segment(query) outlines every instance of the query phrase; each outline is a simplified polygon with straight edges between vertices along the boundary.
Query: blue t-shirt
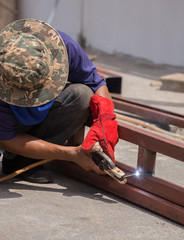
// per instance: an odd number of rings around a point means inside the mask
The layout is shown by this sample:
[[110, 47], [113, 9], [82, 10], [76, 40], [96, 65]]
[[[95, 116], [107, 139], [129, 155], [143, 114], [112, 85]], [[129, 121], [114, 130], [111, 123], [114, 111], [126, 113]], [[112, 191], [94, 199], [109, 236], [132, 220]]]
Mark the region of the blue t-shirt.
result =
[[55, 99], [50, 102], [46, 104], [40, 106], [34, 107], [20, 107], [12, 105], [10, 105], [10, 107], [16, 117], [16, 118], [21, 124], [30, 126], [38, 124], [42, 122], [46, 117], [55, 100]]
[[[96, 68], [92, 62], [91, 62], [86, 54], [76, 41], [74, 41], [71, 37], [64, 33], [60, 31], [58, 31], [64, 42], [68, 53], [69, 65], [69, 72], [68, 81], [72, 83], [82, 83], [90, 87], [94, 92], [100, 87], [106, 84], [105, 80], [98, 75]], [[19, 107], [8, 104], [0, 100], [0, 140], [8, 140], [16, 136], [16, 123], [17, 121], [25, 125], [34, 125], [39, 123], [43, 121], [47, 115], [50, 109], [54, 102], [54, 100], [51, 102], [42, 106], [25, 108], [26, 107]]]
[[60, 31], [58, 31], [64, 42], [68, 53], [69, 65], [69, 74], [68, 81], [72, 83], [82, 83], [88, 86], [95, 92], [100, 86], [105, 85], [106, 85], [106, 81], [102, 78], [100, 76], [97, 72], [96, 68], [92, 62], [90, 61], [88, 57], [84, 51], [77, 42], [72, 39], [71, 37], [64, 33]]

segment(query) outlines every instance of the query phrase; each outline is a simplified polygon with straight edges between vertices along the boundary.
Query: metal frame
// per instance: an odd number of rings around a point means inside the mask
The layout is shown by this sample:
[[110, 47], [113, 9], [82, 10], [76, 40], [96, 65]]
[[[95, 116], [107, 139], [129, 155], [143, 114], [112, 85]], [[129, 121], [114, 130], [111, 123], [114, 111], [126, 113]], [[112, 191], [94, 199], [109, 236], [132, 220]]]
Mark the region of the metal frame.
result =
[[179, 127], [184, 128], [184, 115], [177, 113], [169, 111], [143, 104], [133, 101], [123, 98], [121, 98], [118, 96], [114, 94], [111, 94], [113, 99], [114, 104], [116, 109], [131, 113], [136, 115], [144, 117], [148, 120], [149, 120], [162, 124], [172, 124]]
[[[139, 146], [137, 157], [137, 168], [142, 170], [143, 175], [138, 178], [134, 177], [129, 178], [127, 184], [122, 185], [107, 176], [101, 176], [94, 173], [85, 171], [76, 165], [63, 161], [58, 161], [53, 163], [56, 169], [60, 169], [64, 174], [68, 174], [71, 176], [100, 188], [152, 211], [178, 223], [184, 225], [184, 188], [175, 184], [154, 176], [156, 157], [157, 152], [183, 162], [184, 160], [184, 143], [176, 141], [171, 139], [123, 122], [118, 122], [119, 138]], [[184, 115], [178, 114], [130, 101], [113, 97], [113, 101], [116, 109], [117, 109], [143, 116], [151, 120], [161, 119], [161, 123], [168, 124], [172, 124], [180, 127], [184, 127]], [[132, 167], [124, 164], [117, 161], [116, 165], [125, 172], [131, 173], [136, 170]]]

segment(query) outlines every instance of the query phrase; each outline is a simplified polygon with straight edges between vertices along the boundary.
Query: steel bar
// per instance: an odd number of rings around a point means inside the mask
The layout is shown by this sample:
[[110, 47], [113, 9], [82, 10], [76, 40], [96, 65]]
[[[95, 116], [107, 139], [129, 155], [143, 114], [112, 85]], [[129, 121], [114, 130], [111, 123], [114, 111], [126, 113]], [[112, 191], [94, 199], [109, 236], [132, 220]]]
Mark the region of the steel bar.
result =
[[[178, 185], [170, 182], [166, 180], [162, 179], [152, 176], [143, 176], [141, 175], [137, 177], [136, 176], [129, 178], [128, 179], [128, 184], [132, 185], [140, 189], [144, 190], [160, 197], [174, 203], [184, 207], [184, 187]], [[118, 162], [117, 161], [116, 166], [121, 169], [126, 173], [132, 173], [136, 171], [136, 169], [123, 163]]]
[[129, 142], [143, 147], [153, 151], [158, 152], [162, 154], [173, 158], [179, 160], [183, 162], [184, 160], [184, 143], [170, 139], [160, 135], [146, 131], [145, 130], [122, 122], [118, 122], [118, 130], [120, 139], [122, 139]]
[[141, 146], [139, 146], [138, 158], [137, 163], [137, 169], [140, 169], [142, 174], [149, 175], [147, 174], [151, 175], [155, 173], [156, 154], [156, 152], [154, 152], [145, 148]]
[[118, 183], [114, 180], [108, 176], [104, 176], [98, 175], [92, 172], [87, 172], [82, 169], [76, 165], [69, 162], [63, 161], [52, 161], [52, 166], [55, 170], [63, 173], [85, 182], [114, 194], [122, 198], [132, 202], [170, 219], [180, 224], [184, 224], [184, 208], [176, 204], [145, 191], [138, 188], [129, 184], [122, 185]]
[[122, 111], [131, 113], [136, 115], [141, 116], [149, 120], [162, 124], [171, 124], [180, 127], [184, 128], [184, 115], [168, 111], [154, 107], [143, 104], [142, 104], [128, 100], [124, 98], [116, 97], [112, 93], [113, 102], [115, 106], [115, 109], [121, 110]]
[[[74, 164], [64, 161], [55, 161], [49, 164], [56, 170], [85, 182], [93, 185], [116, 195], [120, 197], [168, 218], [180, 224], [184, 225], [184, 187], [175, 184], [160, 178], [154, 176], [156, 157], [157, 152], [183, 162], [184, 160], [184, 143], [180, 141], [177, 141], [141, 128], [119, 121], [118, 126], [119, 138], [139, 146], [137, 162], [137, 168], [142, 171], [142, 175], [138, 177], [134, 176], [128, 178], [127, 184], [123, 185], [120, 184], [108, 176], [104, 176], [98, 175], [92, 172], [87, 172], [78, 166]], [[184, 127], [184, 115], [178, 114], [137, 103], [126, 100], [113, 99], [116, 108], [145, 117], [150, 120], [166, 124], [172, 124], [180, 127]], [[119, 162], [116, 162], [116, 166], [127, 174], [134, 173], [136, 169]]]
[[[184, 188], [175, 184], [171, 183], [167, 181], [150, 175], [148, 176], [132, 177], [128, 178], [128, 183], [123, 186], [108, 176], [101, 176], [91, 172], [87, 172], [77, 166], [77, 165], [62, 161], [55, 161], [51, 163], [55, 168], [57, 170], [93, 185], [139, 205], [168, 218], [181, 224], [184, 224]], [[120, 138], [135, 144], [139, 145], [138, 161], [137, 165], [143, 167], [145, 173], [154, 174], [156, 152], [159, 152], [167, 156], [173, 157], [183, 162], [184, 150], [184, 144], [149, 132], [145, 130], [120, 122], [118, 127]], [[117, 162], [116, 165], [126, 173], [132, 173], [136, 170], [130, 166]]]
[[154, 125], [149, 123], [146, 121], [141, 120], [137, 119], [134, 118], [136, 117], [130, 117], [126, 116], [121, 113], [122, 114], [117, 113], [117, 110], [116, 112], [116, 119], [119, 120], [130, 123], [135, 125], [140, 126], [143, 128], [145, 128], [154, 132], [156, 132], [160, 134], [169, 136], [176, 139], [176, 138], [184, 141], [184, 136], [168, 131]]

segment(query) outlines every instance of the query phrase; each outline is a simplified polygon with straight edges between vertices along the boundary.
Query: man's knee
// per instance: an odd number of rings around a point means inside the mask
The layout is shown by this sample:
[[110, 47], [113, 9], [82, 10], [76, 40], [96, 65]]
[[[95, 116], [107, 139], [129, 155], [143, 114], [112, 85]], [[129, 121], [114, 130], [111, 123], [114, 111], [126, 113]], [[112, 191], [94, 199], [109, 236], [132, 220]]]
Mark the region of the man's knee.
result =
[[89, 102], [91, 98], [92, 95], [94, 94], [92, 90], [87, 86], [83, 84], [72, 84], [68, 87], [71, 89], [69, 89], [72, 94], [72, 97], [75, 102], [76, 100], [77, 105], [80, 106], [81, 109], [85, 109], [89, 107]]
[[90, 99], [93, 94], [93, 91], [87, 86], [83, 84], [71, 84], [70, 86], [73, 91], [73, 93], [81, 97], [84, 97], [85, 99], [88, 98]]

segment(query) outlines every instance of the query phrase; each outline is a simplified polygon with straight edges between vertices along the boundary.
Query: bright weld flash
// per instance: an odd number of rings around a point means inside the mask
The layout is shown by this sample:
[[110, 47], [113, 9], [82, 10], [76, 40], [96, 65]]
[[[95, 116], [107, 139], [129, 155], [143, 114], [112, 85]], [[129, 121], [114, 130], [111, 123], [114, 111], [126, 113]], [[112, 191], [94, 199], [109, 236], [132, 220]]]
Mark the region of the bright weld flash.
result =
[[132, 173], [125, 175], [125, 179], [126, 177], [130, 177], [134, 176], [138, 177], [142, 174], [141, 173], [138, 169], [133, 173]]
[[140, 176], [140, 174], [139, 170], [136, 170], [135, 175], [136, 176]]

